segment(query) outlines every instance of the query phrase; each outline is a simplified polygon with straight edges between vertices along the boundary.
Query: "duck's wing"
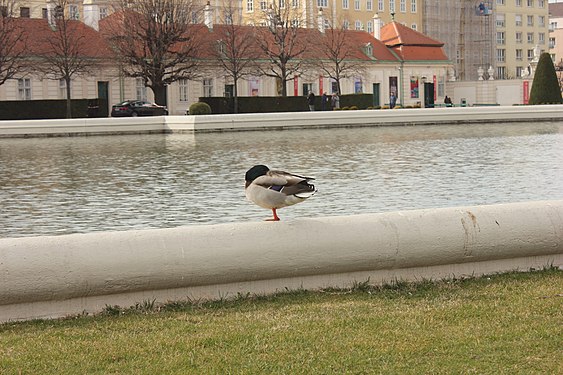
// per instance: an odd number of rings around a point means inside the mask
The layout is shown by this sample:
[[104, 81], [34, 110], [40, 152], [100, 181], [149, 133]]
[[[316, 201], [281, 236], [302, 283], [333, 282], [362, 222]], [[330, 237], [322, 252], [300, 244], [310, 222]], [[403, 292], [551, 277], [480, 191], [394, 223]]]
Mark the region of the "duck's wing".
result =
[[303, 194], [312, 193], [316, 192], [315, 186], [309, 183], [310, 180], [314, 180], [314, 178], [310, 177], [301, 176], [286, 172], [282, 171], [274, 171], [270, 170], [267, 175], [279, 182], [283, 180], [286, 182], [283, 184], [272, 184], [270, 188], [286, 195], [294, 195], [299, 196], [299, 194]]

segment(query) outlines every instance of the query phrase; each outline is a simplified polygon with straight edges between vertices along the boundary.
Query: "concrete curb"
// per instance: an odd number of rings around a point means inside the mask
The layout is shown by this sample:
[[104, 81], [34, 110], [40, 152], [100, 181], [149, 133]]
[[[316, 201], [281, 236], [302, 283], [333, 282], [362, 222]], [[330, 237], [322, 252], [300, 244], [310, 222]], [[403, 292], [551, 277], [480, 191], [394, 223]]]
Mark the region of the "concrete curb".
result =
[[385, 282], [397, 277], [409, 280], [425, 277], [431, 278], [495, 272], [563, 264], [563, 200], [466, 207], [442, 208], [363, 215], [306, 219], [278, 223], [262, 222], [191, 226], [168, 229], [81, 234], [58, 236], [0, 239], [0, 321], [55, 317], [86, 312], [99, 312], [107, 305], [128, 306], [151, 298], [161, 302], [189, 298], [218, 298], [235, 292], [269, 293], [286, 288], [302, 287], [312, 289], [330, 286], [348, 286], [355, 281]]
[[455, 124], [545, 121], [563, 121], [563, 105], [542, 105], [538, 106], [455, 107], [451, 108], [373, 110], [345, 111], [270, 113], [227, 115], [181, 116], [166, 116], [134, 118], [112, 118], [0, 121], [0, 137], [40, 137], [162, 133], [185, 133], [233, 131], [322, 128], [368, 126], [399, 126], [410, 125]]

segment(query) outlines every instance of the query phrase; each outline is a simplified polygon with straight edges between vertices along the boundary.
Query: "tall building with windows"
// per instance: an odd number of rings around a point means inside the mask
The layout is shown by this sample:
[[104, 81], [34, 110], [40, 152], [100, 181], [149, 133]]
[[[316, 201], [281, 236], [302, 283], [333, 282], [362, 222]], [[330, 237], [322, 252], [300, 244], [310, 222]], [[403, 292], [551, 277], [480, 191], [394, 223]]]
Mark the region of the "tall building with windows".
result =
[[385, 24], [394, 20], [415, 30], [421, 30], [422, 13], [420, 5], [423, 0], [240, 0], [243, 17], [247, 24], [265, 23], [265, 15], [272, 6], [277, 9], [289, 7], [294, 11], [295, 19], [299, 20], [301, 27], [317, 28], [318, 24], [318, 15], [321, 10], [327, 27], [343, 28], [354, 30], [363, 30], [373, 34], [374, 28], [374, 15], [376, 14]]
[[549, 52], [558, 70], [563, 72], [563, 3], [553, 3], [549, 5], [549, 39], [548, 43], [549, 47]]
[[530, 62], [534, 57], [534, 51], [539, 49], [540, 52], [548, 50], [548, 0], [490, 0], [486, 1], [464, 0], [455, 1], [441, 0], [424, 0], [423, 32], [432, 37], [444, 41], [446, 52], [454, 62], [455, 68], [454, 77], [459, 80], [474, 80], [479, 78], [479, 68], [483, 69], [487, 79], [491, 66], [494, 79], [507, 79], [521, 77], [523, 72], [527, 71]]
[[530, 61], [534, 59], [536, 52], [549, 52], [549, 17], [547, 0], [496, 0], [495, 19], [495, 55], [496, 73], [498, 78], [514, 78], [521, 77], [523, 72], [527, 71]]

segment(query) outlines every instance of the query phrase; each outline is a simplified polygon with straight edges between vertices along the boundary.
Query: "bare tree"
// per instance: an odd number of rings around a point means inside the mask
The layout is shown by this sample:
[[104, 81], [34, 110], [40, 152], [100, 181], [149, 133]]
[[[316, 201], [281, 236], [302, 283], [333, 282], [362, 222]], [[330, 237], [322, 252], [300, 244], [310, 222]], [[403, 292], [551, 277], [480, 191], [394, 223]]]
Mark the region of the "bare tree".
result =
[[334, 80], [337, 85], [337, 90], [340, 95], [341, 91], [341, 80], [350, 76], [362, 74], [363, 70], [362, 60], [358, 58], [358, 54], [362, 52], [363, 47], [356, 42], [352, 35], [355, 31], [347, 30], [344, 26], [336, 27], [332, 24], [320, 35], [318, 43], [314, 43], [316, 54], [319, 58], [314, 60], [314, 65], [322, 71], [323, 75]]
[[232, 79], [233, 85], [234, 114], [238, 112], [238, 81], [252, 74], [255, 60], [257, 55], [256, 43], [251, 28], [247, 26], [241, 26], [242, 22], [242, 16], [239, 11], [239, 8], [235, 6], [233, 0], [229, 0], [223, 4], [224, 17], [221, 24], [215, 31], [218, 44], [215, 49], [215, 57], [228, 78]]
[[145, 85], [153, 91], [156, 103], [163, 105], [167, 104], [166, 90], [168, 85], [181, 79], [193, 79], [200, 74], [201, 63], [200, 54], [205, 48], [206, 41], [203, 37], [203, 27], [196, 22], [195, 16], [202, 11], [195, 7], [191, 0], [141, 0], [137, 1], [119, 0], [115, 16], [107, 25], [107, 31], [110, 42], [122, 64], [123, 72], [126, 76], [143, 79]]
[[24, 66], [24, 59], [26, 39], [25, 29], [15, 17], [16, 0], [0, 0], [0, 86], [8, 80], [13, 78], [17, 73], [21, 71]]
[[90, 31], [83, 23], [75, 19], [77, 15], [69, 13], [69, 1], [65, 0], [56, 0], [54, 9], [49, 14], [49, 21], [52, 32], [45, 36], [41, 41], [46, 47], [45, 51], [41, 54], [38, 69], [52, 79], [60, 80], [64, 80], [66, 92], [66, 112], [67, 118], [72, 118], [71, 95], [71, 83], [73, 78], [89, 74], [95, 66], [99, 63], [89, 46], [86, 32]]
[[305, 53], [309, 47], [309, 42], [307, 38], [308, 33], [299, 27], [303, 20], [302, 15], [296, 12], [296, 10], [285, 5], [283, 0], [276, 2], [263, 14], [263, 19], [268, 27], [256, 27], [257, 42], [260, 49], [268, 60], [268, 64], [257, 66], [258, 70], [264, 75], [275, 78], [281, 83], [281, 96], [287, 96], [287, 82], [293, 79], [293, 76], [301, 71], [304, 60]]

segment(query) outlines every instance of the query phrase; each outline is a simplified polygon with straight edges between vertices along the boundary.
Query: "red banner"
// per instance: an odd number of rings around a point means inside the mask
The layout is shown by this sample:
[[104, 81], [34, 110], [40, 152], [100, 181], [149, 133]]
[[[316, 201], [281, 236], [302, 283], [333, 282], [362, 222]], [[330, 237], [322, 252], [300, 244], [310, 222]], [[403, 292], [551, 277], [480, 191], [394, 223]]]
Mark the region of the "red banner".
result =
[[323, 76], [319, 76], [319, 95], [322, 95], [323, 93]]
[[433, 75], [434, 94], [434, 101], [436, 101], [437, 97], [436, 92], [437, 94], [437, 80], [436, 75]]
[[529, 98], [529, 81], [523, 81], [523, 104], [528, 104]]
[[[299, 94], [299, 87], [298, 76], [296, 75], [294, 75], [294, 96], [298, 96]], [[305, 96], [305, 93], [304, 94]]]

